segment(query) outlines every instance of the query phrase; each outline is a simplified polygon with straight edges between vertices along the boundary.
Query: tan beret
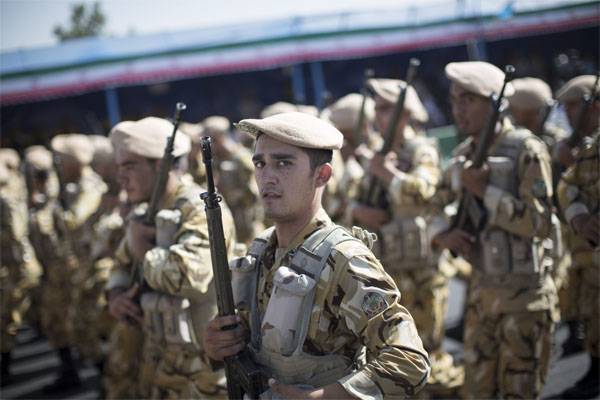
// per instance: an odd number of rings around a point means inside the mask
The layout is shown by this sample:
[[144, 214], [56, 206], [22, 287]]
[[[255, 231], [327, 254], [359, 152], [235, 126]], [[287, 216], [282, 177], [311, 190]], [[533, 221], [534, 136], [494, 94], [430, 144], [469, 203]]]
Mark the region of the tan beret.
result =
[[200, 141], [204, 131], [204, 127], [201, 122], [195, 124], [186, 122], [180, 122], [179, 129], [189, 137], [192, 143], [200, 143]]
[[90, 135], [89, 139], [94, 149], [93, 158], [92, 162], [99, 163], [105, 163], [114, 161], [114, 149], [112, 144], [109, 138], [105, 136], [97, 135]]
[[[405, 87], [406, 81], [391, 79], [372, 78], [367, 81], [367, 87], [379, 96], [388, 102], [395, 104], [400, 94], [400, 86]], [[407, 92], [405, 102], [405, 108], [410, 114], [411, 118], [422, 123], [427, 122], [428, 118], [428, 114], [415, 89], [411, 85]]]
[[218, 134], [222, 133], [226, 133], [230, 128], [230, 121], [226, 117], [220, 116], [210, 116], [202, 121], [201, 123], [205, 129], [206, 133]]
[[594, 75], [581, 75], [570, 80], [557, 91], [556, 96], [557, 100], [562, 102], [582, 99], [584, 95], [591, 95], [596, 78]]
[[9, 170], [18, 170], [20, 163], [20, 157], [16, 150], [9, 148], [0, 148], [0, 162]]
[[296, 108], [298, 112], [300, 112], [317, 117], [319, 116], [319, 111], [317, 107], [310, 105], [296, 105]]
[[[453, 82], [468, 91], [485, 97], [489, 97], [493, 93], [499, 94], [502, 88], [505, 76], [503, 71], [490, 63], [478, 61], [470, 61], [466, 62], [453, 62], [446, 65], [445, 70], [446, 76]], [[510, 96], [514, 93], [514, 89], [510, 83], [508, 83], [504, 93], [506, 97]]]
[[297, 111], [297, 107], [293, 104], [286, 102], [281, 101], [272, 104], [264, 108], [260, 114], [261, 118], [266, 118], [277, 114]]
[[540, 109], [549, 105], [552, 101], [552, 93], [551, 89], [547, 83], [540, 79], [531, 77], [524, 77], [526, 78], [514, 79], [511, 83], [514, 89], [514, 92], [508, 99], [511, 106], [528, 109]]
[[281, 142], [304, 148], [325, 149], [341, 149], [343, 142], [343, 135], [334, 127], [330, 124], [316, 117], [300, 112], [291, 112], [274, 115], [263, 119], [245, 119], [236, 124], [237, 128], [255, 137], [262, 133], [271, 137]]
[[53, 169], [53, 162], [52, 153], [48, 149], [40, 145], [30, 146], [31, 147], [26, 148], [24, 157], [26, 162], [34, 168], [38, 170], [45, 170], [47, 171]]
[[94, 149], [87, 135], [77, 134], [73, 134], [61, 134], [54, 137], [51, 142], [52, 149], [58, 153], [70, 156], [76, 159], [81, 165], [87, 165], [92, 161]]
[[[342, 97], [324, 110], [323, 114], [337, 129], [346, 131], [355, 129], [358, 120], [363, 98], [361, 94], [355, 93], [351, 93]], [[365, 103], [365, 121], [371, 121], [374, 119], [374, 100], [368, 96]]]
[[[123, 121], [114, 126], [110, 133], [110, 139], [115, 149], [123, 149], [127, 151], [147, 158], [156, 159], [162, 159], [168, 139], [173, 134], [173, 124], [165, 119], [154, 117], [147, 117], [137, 121]], [[178, 157], [188, 153], [191, 147], [190, 138], [178, 129], [175, 139], [174, 148], [172, 153], [174, 157]]]

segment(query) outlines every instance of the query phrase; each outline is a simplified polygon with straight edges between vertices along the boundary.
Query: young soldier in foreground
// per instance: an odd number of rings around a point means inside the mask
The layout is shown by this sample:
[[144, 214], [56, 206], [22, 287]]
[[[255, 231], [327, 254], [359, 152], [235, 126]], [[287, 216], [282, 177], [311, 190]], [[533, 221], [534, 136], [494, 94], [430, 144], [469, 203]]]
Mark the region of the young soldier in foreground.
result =
[[[473, 267], [472, 283], [465, 320], [465, 394], [467, 398], [539, 398], [548, 369], [553, 327], [555, 320], [556, 290], [550, 275], [553, 260], [546, 255], [541, 241], [550, 233], [552, 184], [549, 155], [543, 142], [527, 130], [515, 129], [507, 118], [500, 118], [494, 127], [492, 144], [487, 152], [488, 158], [481, 169], [470, 167], [464, 159], [472, 159], [476, 144], [482, 138], [492, 106], [489, 96], [493, 93], [499, 94], [503, 85], [504, 73], [493, 65], [483, 62], [458, 62], [448, 64], [445, 69], [451, 83], [450, 92], [452, 111], [457, 128], [469, 137], [455, 149], [456, 156], [446, 172], [443, 182], [436, 196], [447, 204], [468, 191], [483, 204], [487, 218], [480, 232], [469, 232], [460, 228], [450, 227], [433, 236], [432, 243], [441, 248], [447, 248], [465, 257]], [[513, 88], [509, 85], [504, 93], [509, 95]]]
[[[343, 137], [339, 131], [325, 122], [305, 114], [293, 112], [276, 115], [260, 120], [250, 119], [241, 121], [237, 127], [257, 138], [253, 159], [256, 170], [255, 175], [266, 216], [276, 224], [255, 239], [246, 257], [232, 262], [235, 301], [241, 315], [214, 318], [208, 325], [204, 337], [204, 349], [211, 360], [220, 361], [225, 357], [236, 354], [246, 346], [246, 331], [240, 323], [234, 330], [221, 331], [222, 327], [243, 321], [250, 329], [251, 341], [248, 345], [254, 359], [270, 378], [270, 391], [279, 398], [346, 398], [381, 399], [385, 397], [413, 395], [426, 383], [430, 368], [428, 358], [409, 312], [400, 305], [400, 294], [395, 284], [366, 245], [330, 220], [321, 205], [323, 191], [332, 174], [331, 159], [332, 150], [342, 147]], [[361, 238], [372, 245], [372, 235], [359, 229]]]

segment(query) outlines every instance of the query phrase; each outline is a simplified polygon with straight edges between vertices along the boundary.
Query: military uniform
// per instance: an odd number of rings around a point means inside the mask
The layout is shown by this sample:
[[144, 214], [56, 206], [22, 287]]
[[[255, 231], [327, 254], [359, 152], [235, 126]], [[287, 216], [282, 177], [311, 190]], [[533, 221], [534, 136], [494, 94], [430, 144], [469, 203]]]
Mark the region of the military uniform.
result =
[[[222, 375], [214, 372], [204, 364], [202, 356], [201, 335], [205, 323], [216, 314], [216, 307], [209, 248], [206, 218], [200, 197], [202, 190], [199, 186], [178, 181], [173, 190], [165, 194], [156, 217], [156, 247], [146, 252], [143, 264], [139, 266], [148, 289], [143, 291], [140, 300], [144, 318], [140, 369], [137, 377], [131, 377], [137, 385], [136, 397], [169, 398], [182, 398], [219, 396], [220, 388], [218, 382]], [[125, 121], [115, 126], [111, 132], [111, 138], [116, 150], [123, 149], [151, 159], [158, 159], [157, 142], [165, 144], [172, 130], [171, 124], [166, 120], [150, 117], [135, 122]], [[118, 263], [111, 273], [107, 289], [129, 286], [135, 272], [126, 234], [117, 254]], [[232, 217], [228, 209], [223, 208], [224, 229], [229, 249], [233, 248], [235, 233]], [[178, 135], [176, 139], [174, 153], [176, 157], [185, 155], [189, 150], [189, 141]], [[128, 341], [128, 337], [121, 337], [121, 342]]]
[[5, 160], [0, 154], [0, 194], [0, 223], [1, 227], [0, 244], [1, 259], [0, 270], [0, 290], [2, 305], [0, 315], [0, 351], [2, 355], [2, 378], [3, 384], [10, 379], [10, 366], [11, 352], [15, 346], [17, 330], [23, 322], [23, 318], [31, 305], [31, 296], [33, 291], [39, 284], [41, 270], [28, 237], [28, 220], [25, 191], [21, 176], [13, 169], [6, 165]]
[[[368, 245], [331, 222], [324, 210], [320, 209], [304, 227], [293, 237], [285, 248], [279, 247], [274, 229], [267, 230], [252, 243], [246, 257], [231, 262], [234, 298], [244, 320], [250, 326], [251, 338], [249, 346], [254, 358], [267, 374], [283, 384], [322, 387], [337, 382], [351, 395], [358, 398], [380, 398], [415, 394], [425, 383], [430, 369], [428, 359], [409, 312], [400, 304], [400, 291], [367, 246], [374, 242], [370, 234], [360, 229], [354, 230]], [[295, 113], [287, 113], [260, 120], [242, 120], [237, 127], [253, 135], [261, 132], [283, 142], [301, 147], [333, 149], [341, 147], [342, 137], [337, 130], [315, 119]], [[280, 124], [298, 132], [291, 136]]]
[[[508, 120], [504, 120], [502, 132], [497, 137], [489, 153], [488, 161], [492, 175], [483, 201], [489, 217], [485, 227], [478, 235], [474, 254], [467, 259], [473, 266], [472, 279], [465, 322], [465, 350], [466, 396], [475, 398], [518, 395], [530, 398], [539, 397], [548, 369], [554, 322], [558, 320], [556, 312], [557, 295], [550, 273], [552, 261], [542, 243], [551, 228], [551, 211], [550, 207], [551, 185], [549, 157], [543, 143], [527, 131], [514, 129]], [[460, 147], [455, 158], [447, 170], [441, 192], [448, 190], [459, 196], [460, 184], [457, 180], [462, 164], [473, 152], [472, 141], [468, 139]]]
[[[597, 217], [600, 209], [600, 160], [600, 133], [597, 129], [592, 143], [583, 148], [575, 163], [563, 176], [558, 188], [558, 198], [566, 220], [570, 224], [574, 217], [587, 213]], [[600, 255], [597, 245], [594, 249], [586, 240], [574, 233], [571, 250], [574, 264], [573, 268], [574, 272], [580, 279], [576, 280], [579, 284], [570, 288], [572, 294], [576, 296], [574, 303], [578, 312], [577, 319], [584, 322], [586, 349], [595, 357], [599, 357], [599, 330], [598, 317], [599, 309]]]

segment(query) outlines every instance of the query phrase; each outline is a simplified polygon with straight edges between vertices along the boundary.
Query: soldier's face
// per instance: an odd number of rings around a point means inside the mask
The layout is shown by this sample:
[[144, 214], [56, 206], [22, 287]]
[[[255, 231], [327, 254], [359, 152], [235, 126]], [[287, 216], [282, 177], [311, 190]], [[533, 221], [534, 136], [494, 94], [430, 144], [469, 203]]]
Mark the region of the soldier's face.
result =
[[[386, 133], [392, 117], [395, 106], [395, 104], [389, 102], [376, 94], [375, 99], [375, 123], [377, 128], [382, 135]], [[401, 116], [396, 129], [396, 140], [402, 141], [404, 129], [408, 122], [409, 118], [409, 112], [404, 111]]]
[[122, 149], [117, 149], [116, 154], [116, 161], [118, 168], [118, 181], [122, 188], [127, 194], [128, 201], [131, 203], [138, 203], [146, 201], [150, 199], [157, 174], [157, 162], [127, 151]]
[[540, 113], [537, 109], [530, 109], [519, 107], [510, 106], [509, 110], [515, 125], [521, 126], [530, 129], [537, 129], [537, 124]]
[[486, 98], [468, 91], [456, 84], [452, 83], [450, 89], [450, 99], [453, 117], [457, 129], [464, 134], [474, 137], [478, 137], [486, 125], [491, 109], [490, 101]]
[[321, 167], [311, 172], [309, 157], [301, 148], [277, 141], [266, 135], [261, 135], [257, 140], [253, 157], [253, 161], [255, 168], [255, 176], [261, 200], [267, 217], [277, 223], [282, 223], [296, 220], [311, 212], [312, 206], [318, 199], [317, 193], [318, 187], [323, 186], [318, 183], [316, 177], [319, 173]]

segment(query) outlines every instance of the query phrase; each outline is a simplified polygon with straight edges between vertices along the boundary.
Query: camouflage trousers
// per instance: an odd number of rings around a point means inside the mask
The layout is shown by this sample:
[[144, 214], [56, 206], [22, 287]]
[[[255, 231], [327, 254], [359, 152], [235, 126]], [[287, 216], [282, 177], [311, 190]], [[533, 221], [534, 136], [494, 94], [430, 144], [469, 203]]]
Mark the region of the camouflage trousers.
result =
[[148, 382], [148, 392], [142, 394], [154, 399], [179, 399], [184, 398], [207, 399], [226, 399], [225, 383], [223, 371], [214, 372], [211, 367], [204, 363], [199, 350], [177, 345], [169, 345], [147, 341], [144, 350], [144, 357], [141, 382]]
[[45, 281], [42, 285], [41, 304], [42, 302], [41, 318], [42, 330], [47, 337], [52, 347], [57, 348], [65, 347], [71, 344], [71, 338], [69, 334], [69, 326], [67, 314], [72, 299], [71, 286], [68, 282], [66, 286], [58, 282]]
[[139, 392], [140, 366], [142, 356], [143, 334], [142, 330], [127, 323], [118, 321], [116, 324], [110, 336], [109, 347], [104, 370], [104, 383], [107, 399], [139, 398], [142, 397]]
[[107, 304], [104, 295], [104, 289], [108, 276], [109, 271], [98, 264], [102, 264], [102, 260], [84, 272], [83, 269], [75, 285], [72, 303], [69, 312], [69, 329], [73, 342], [83, 357], [96, 363], [104, 359], [103, 341], [109, 337], [115, 325], [116, 321], [108, 312]]
[[475, 307], [470, 305], [465, 320], [465, 383], [463, 396], [468, 399], [499, 398], [539, 398], [548, 372], [554, 326], [550, 310], [545, 311], [525, 312], [488, 315]]
[[444, 317], [447, 310], [448, 292], [448, 278], [447, 274], [440, 272], [434, 267], [429, 268], [411, 269], [390, 273], [401, 291], [401, 302], [410, 312], [414, 319], [416, 326], [425, 348], [429, 352], [431, 363], [431, 372], [428, 383], [423, 392], [427, 395], [448, 393], [449, 389], [458, 388], [463, 384], [464, 374], [462, 368], [454, 366], [452, 355], [442, 350], [442, 342], [444, 335]]
[[584, 326], [585, 337], [584, 341], [586, 350], [594, 357], [600, 357], [600, 330], [599, 326], [600, 304], [600, 266], [596, 263], [587, 261], [587, 264], [575, 262], [570, 270], [568, 284], [566, 288], [568, 297], [568, 309], [567, 320], [574, 320], [583, 322]]

